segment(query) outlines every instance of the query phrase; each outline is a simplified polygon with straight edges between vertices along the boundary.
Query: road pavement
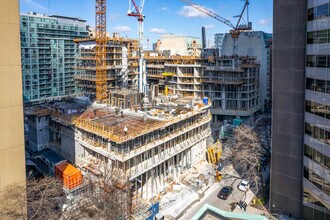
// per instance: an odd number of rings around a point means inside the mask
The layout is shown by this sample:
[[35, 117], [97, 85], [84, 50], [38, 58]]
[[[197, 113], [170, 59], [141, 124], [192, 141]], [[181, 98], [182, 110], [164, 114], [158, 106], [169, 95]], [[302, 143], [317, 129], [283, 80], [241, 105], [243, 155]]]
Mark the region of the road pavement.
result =
[[[230, 176], [225, 176], [220, 183], [214, 183], [214, 185], [208, 190], [206, 192], [204, 196], [201, 200], [189, 207], [186, 211], [182, 213], [181, 217], [178, 219], [183, 220], [188, 220], [192, 218], [202, 206], [206, 203], [225, 211], [231, 211], [231, 204], [239, 201], [244, 197], [245, 193], [245, 192], [239, 190], [237, 187], [241, 180], [236, 177]], [[233, 189], [233, 191], [229, 196], [227, 200], [223, 200], [217, 197], [218, 192], [225, 186], [231, 186]]]

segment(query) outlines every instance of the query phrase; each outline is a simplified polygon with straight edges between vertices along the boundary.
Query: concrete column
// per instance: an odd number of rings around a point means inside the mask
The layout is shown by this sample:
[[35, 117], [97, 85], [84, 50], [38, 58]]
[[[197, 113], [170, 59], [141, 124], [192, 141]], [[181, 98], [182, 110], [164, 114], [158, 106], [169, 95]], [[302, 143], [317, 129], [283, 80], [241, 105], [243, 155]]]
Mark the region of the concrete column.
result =
[[160, 185], [160, 181], [159, 183], [160, 176], [159, 178], [160, 174], [158, 172], [158, 168], [156, 167], [155, 169], [156, 173], [155, 171], [156, 176], [155, 181], [157, 190], [158, 192], [158, 188]]
[[149, 184], [148, 175], [149, 171], [147, 171], [146, 174], [146, 180], [145, 185], [146, 191], [145, 189], [146, 193], [146, 197], [148, 198], [149, 193], [148, 195], [149, 188]]
[[225, 110], [226, 108], [226, 97], [225, 90], [226, 92], [225, 87], [224, 85], [221, 85], [220, 89], [221, 87], [221, 102], [222, 110]]
[[1, 0], [0, 15], [0, 25], [1, 29], [0, 34], [1, 43], [0, 62], [0, 73], [1, 77], [0, 84], [0, 135], [1, 139], [0, 146], [0, 190], [12, 184], [20, 183], [25, 184], [25, 161], [23, 111], [23, 102], [21, 61], [20, 40], [19, 13], [19, 0]]
[[[277, 0], [273, 1], [274, 9], [273, 28], [274, 26], [273, 43], [273, 55], [272, 92], [273, 96], [272, 117], [272, 143], [270, 187], [270, 206], [282, 211], [286, 214], [292, 214], [292, 218], [303, 219], [303, 161], [304, 131], [305, 74], [306, 66], [305, 62], [306, 58], [306, 25], [307, 3], [312, 1], [290, 0]], [[290, 185], [290, 190], [286, 187]]]

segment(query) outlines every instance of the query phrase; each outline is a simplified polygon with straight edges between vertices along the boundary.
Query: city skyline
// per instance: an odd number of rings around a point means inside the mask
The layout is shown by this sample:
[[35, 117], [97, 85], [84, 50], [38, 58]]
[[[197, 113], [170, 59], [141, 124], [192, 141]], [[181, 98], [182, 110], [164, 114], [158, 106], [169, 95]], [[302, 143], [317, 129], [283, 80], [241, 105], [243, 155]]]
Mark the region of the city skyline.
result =
[[[214, 34], [219, 33], [227, 33], [230, 28], [218, 21], [194, 9], [180, 1], [168, 1], [162, 0], [160, 1], [146, 1], [143, 12], [146, 18], [144, 24], [144, 41], [145, 45], [148, 49], [152, 49], [152, 44], [164, 34], [170, 34], [190, 36], [201, 37], [201, 26], [206, 27], [207, 46], [213, 46]], [[66, 16], [79, 17], [86, 20], [88, 25], [94, 27], [95, 0], [85, 0], [81, 1], [75, 0], [68, 2], [61, 0], [55, 2], [51, 1], [35, 0], [20, 0], [20, 13], [35, 12], [50, 15], [61, 15]], [[127, 16], [128, 6], [128, 1], [119, 4], [109, 1], [107, 3], [107, 31], [111, 33], [115, 32], [119, 32], [122, 37], [137, 38], [137, 23], [135, 18]], [[272, 0], [263, 1], [259, 0], [250, 2], [249, 13], [249, 19], [253, 24], [253, 30], [259, 31], [272, 32]], [[195, 3], [204, 6], [208, 9], [229, 20], [235, 25], [237, 21], [233, 16], [240, 14], [244, 2], [238, 0], [229, 2], [223, 1], [204, 1], [196, 0]], [[76, 8], [79, 4], [79, 10]], [[62, 7], [65, 3], [66, 7]]]

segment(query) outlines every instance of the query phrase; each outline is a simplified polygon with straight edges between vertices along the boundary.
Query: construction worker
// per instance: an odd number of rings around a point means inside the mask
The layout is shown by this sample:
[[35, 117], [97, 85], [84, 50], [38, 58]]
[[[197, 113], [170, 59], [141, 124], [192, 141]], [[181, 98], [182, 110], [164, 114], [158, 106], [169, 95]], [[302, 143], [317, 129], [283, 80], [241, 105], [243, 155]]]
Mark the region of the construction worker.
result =
[[125, 135], [127, 135], [127, 132], [128, 130], [126, 126], [124, 128]]

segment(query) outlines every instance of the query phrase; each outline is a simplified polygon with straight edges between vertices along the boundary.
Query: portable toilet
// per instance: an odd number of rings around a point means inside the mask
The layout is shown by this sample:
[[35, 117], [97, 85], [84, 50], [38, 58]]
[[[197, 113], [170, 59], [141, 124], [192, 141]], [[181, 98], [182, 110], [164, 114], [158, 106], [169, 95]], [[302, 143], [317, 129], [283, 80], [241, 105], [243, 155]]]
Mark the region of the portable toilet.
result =
[[62, 181], [63, 185], [69, 190], [74, 188], [82, 184], [83, 180], [83, 177], [80, 171], [69, 163], [66, 161], [56, 165], [55, 170], [55, 176]]
[[233, 126], [236, 127], [240, 126], [242, 124], [242, 120], [240, 118], [237, 118], [233, 119]]
[[204, 105], [208, 105], [208, 99], [209, 101], [208, 97], [203, 97], [203, 103]]

